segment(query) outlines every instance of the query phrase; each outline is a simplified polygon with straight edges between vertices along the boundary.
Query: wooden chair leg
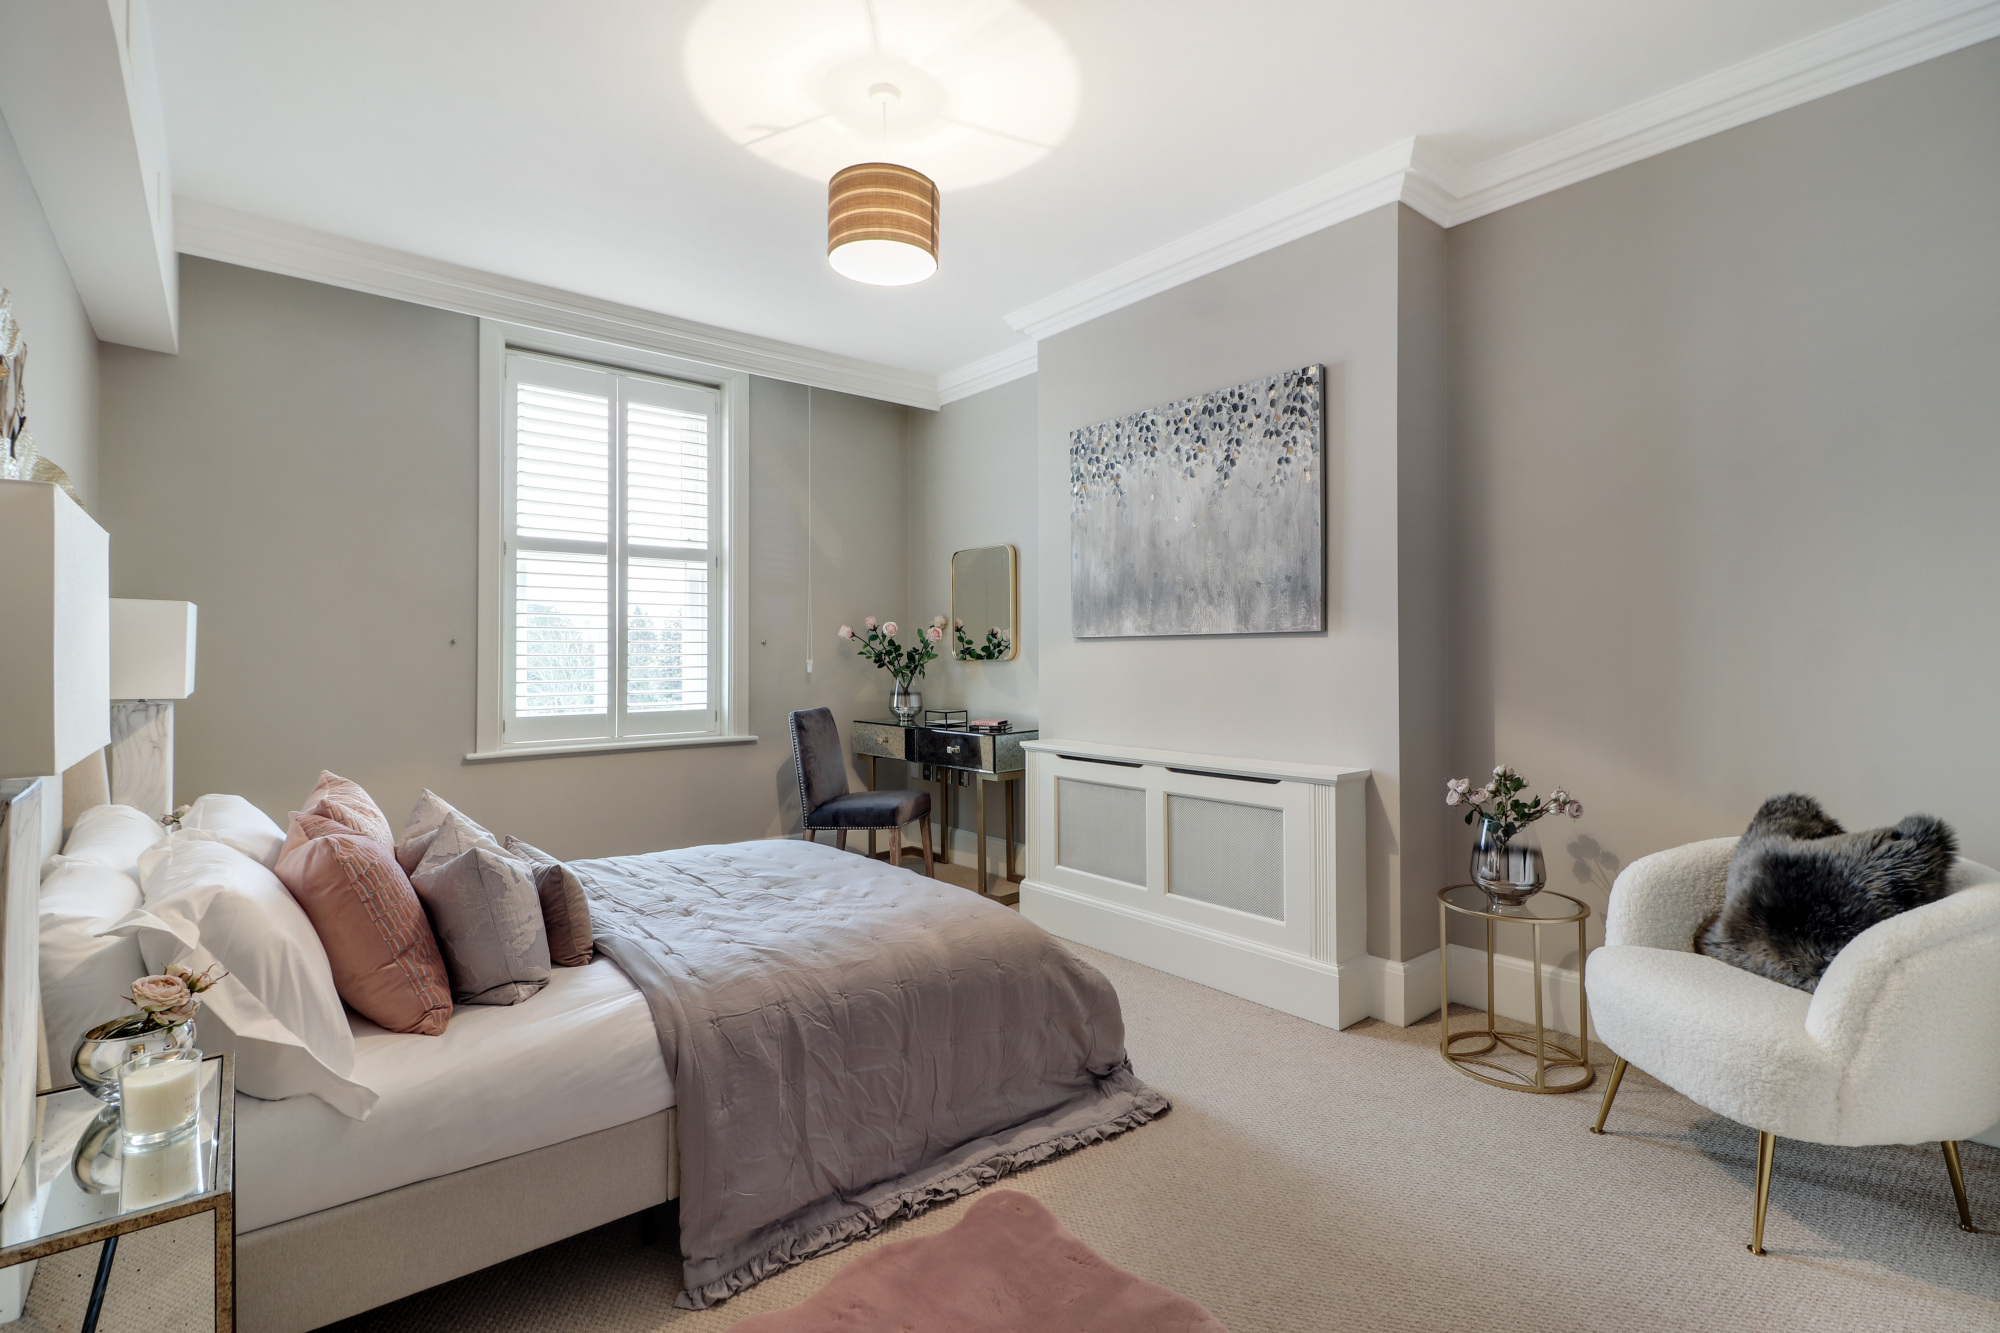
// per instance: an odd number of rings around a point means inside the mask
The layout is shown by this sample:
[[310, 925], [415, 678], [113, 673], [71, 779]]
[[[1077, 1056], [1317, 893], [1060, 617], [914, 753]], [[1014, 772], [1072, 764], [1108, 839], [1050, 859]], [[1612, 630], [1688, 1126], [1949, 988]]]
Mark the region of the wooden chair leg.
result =
[[844, 827], [836, 830], [836, 849], [845, 852], [847, 849], [847, 831]]
[[809, 827], [802, 830], [801, 836], [804, 841], [814, 841], [814, 835], [815, 831]]
[[924, 866], [924, 874], [928, 877], [935, 878], [935, 872], [930, 822], [927, 818], [919, 822]]
[[890, 865], [900, 867], [902, 850], [902, 831], [900, 826], [889, 831], [888, 848]]

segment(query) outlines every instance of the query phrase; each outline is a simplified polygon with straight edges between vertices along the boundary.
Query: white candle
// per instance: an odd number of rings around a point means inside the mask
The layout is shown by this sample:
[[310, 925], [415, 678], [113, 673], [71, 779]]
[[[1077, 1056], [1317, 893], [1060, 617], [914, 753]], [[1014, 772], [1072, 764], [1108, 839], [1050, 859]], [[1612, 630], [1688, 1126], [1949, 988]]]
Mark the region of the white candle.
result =
[[201, 1187], [200, 1173], [201, 1145], [198, 1139], [191, 1137], [180, 1141], [145, 1150], [127, 1148], [122, 1155], [120, 1197], [121, 1209], [128, 1211], [151, 1206], [198, 1192]]
[[151, 1136], [170, 1133], [192, 1123], [199, 1108], [200, 1061], [191, 1059], [165, 1061], [122, 1070], [120, 1076], [123, 1131], [128, 1137]]

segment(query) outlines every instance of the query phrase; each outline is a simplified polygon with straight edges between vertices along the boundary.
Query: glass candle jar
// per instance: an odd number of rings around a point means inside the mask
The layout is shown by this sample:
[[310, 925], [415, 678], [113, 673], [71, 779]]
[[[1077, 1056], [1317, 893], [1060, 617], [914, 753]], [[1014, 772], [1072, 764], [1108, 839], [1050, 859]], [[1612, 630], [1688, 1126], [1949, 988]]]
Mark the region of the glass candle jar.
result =
[[199, 1113], [202, 1053], [193, 1047], [144, 1053], [119, 1067], [121, 1133], [126, 1149], [145, 1149], [194, 1134]]

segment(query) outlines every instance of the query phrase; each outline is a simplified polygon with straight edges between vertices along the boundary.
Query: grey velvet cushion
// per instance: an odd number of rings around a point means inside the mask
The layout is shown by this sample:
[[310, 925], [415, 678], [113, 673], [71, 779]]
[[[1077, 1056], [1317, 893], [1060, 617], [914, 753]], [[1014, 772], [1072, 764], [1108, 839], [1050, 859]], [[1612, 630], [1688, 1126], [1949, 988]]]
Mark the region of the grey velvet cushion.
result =
[[826, 803], [846, 794], [848, 790], [845, 758], [831, 710], [824, 708], [791, 712], [789, 717], [796, 769], [801, 789], [802, 812], [809, 815]]
[[560, 966], [583, 966], [592, 961], [594, 954], [592, 925], [587, 901], [578, 876], [569, 867], [535, 847], [509, 834], [504, 841], [507, 852], [530, 865], [534, 875], [552, 962]]
[[527, 863], [506, 854], [488, 832], [453, 810], [442, 819], [410, 880], [429, 917], [449, 975], [454, 1001], [467, 1004], [515, 1004], [539, 991], [552, 977], [552, 966], [533, 869]]
[[884, 790], [845, 794], [823, 803], [811, 812], [805, 822], [807, 828], [842, 828], [879, 829], [897, 827], [929, 816], [931, 805], [930, 794], [920, 791], [892, 791]]

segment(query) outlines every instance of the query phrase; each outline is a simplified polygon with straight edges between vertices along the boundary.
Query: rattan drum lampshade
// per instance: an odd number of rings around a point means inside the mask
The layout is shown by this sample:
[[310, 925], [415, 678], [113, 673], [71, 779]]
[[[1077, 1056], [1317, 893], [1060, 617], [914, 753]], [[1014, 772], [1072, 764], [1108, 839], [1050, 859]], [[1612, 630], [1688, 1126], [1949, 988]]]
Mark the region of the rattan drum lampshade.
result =
[[836, 173], [829, 182], [828, 257], [833, 270], [853, 280], [876, 285], [907, 285], [930, 278], [937, 270], [939, 204], [937, 187], [928, 176], [905, 166], [876, 162], [853, 165]]

